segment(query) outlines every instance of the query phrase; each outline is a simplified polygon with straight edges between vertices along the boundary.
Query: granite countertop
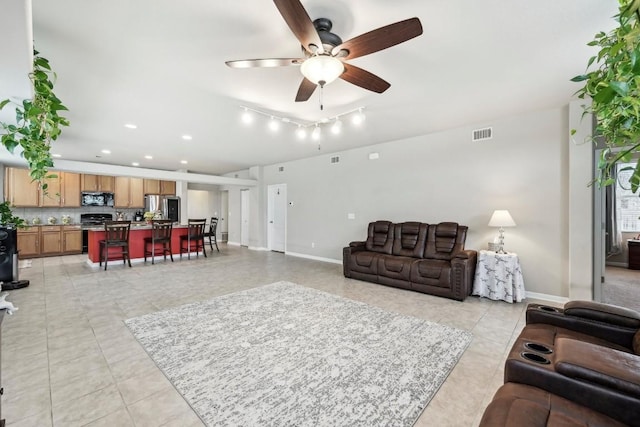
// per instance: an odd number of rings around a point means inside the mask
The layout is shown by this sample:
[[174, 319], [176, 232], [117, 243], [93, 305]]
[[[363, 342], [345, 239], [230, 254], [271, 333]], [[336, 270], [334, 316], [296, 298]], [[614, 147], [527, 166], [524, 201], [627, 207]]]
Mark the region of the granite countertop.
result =
[[[140, 230], [149, 230], [153, 227], [145, 222], [131, 222], [131, 231]], [[104, 231], [104, 226], [92, 226], [88, 227], [83, 228], [89, 231]], [[177, 224], [173, 223], [173, 228], [187, 228], [187, 225]]]

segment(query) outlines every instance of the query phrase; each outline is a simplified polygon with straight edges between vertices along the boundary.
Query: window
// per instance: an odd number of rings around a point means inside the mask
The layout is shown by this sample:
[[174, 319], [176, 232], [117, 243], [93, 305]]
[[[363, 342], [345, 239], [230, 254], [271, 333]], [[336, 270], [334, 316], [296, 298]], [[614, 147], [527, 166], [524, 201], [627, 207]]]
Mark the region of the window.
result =
[[[621, 232], [640, 232], [640, 197], [638, 193], [633, 193], [630, 188], [629, 179], [633, 172], [633, 170], [636, 166], [636, 163], [621, 163], [617, 165], [618, 172], [616, 186], [616, 203], [617, 221]], [[627, 170], [622, 170], [626, 168], [631, 168]]]

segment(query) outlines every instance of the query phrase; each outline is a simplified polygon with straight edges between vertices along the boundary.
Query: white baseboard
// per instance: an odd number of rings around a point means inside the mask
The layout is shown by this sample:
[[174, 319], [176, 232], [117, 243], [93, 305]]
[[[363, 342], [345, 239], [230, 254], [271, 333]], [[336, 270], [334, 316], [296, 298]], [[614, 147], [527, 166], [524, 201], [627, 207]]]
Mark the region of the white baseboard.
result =
[[563, 304], [569, 301], [569, 298], [556, 296], [554, 295], [539, 293], [526, 291], [526, 298], [528, 298], [552, 302], [560, 304]]
[[338, 264], [342, 265], [342, 260], [339, 260], [321, 257], [305, 254], [290, 252], [289, 251], [285, 251], [285, 255], [286, 255], [303, 258], [314, 260], [331, 263]]
[[628, 263], [620, 262], [606, 262], [606, 266], [612, 266], [617, 267], [628, 268]]
[[258, 247], [250, 246], [247, 248], [251, 250], [262, 251], [269, 251], [269, 249], [264, 247]]
[[227, 241], [227, 245], [236, 246], [241, 246], [241, 244], [239, 242]]

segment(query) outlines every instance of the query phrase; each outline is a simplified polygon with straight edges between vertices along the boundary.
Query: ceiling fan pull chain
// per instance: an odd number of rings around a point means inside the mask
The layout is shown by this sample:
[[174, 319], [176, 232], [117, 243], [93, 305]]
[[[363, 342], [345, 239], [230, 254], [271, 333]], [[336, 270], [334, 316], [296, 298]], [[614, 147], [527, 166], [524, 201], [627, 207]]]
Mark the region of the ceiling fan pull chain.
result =
[[320, 93], [319, 97], [320, 109], [322, 112], [323, 108], [323, 94], [324, 82], [322, 81], [319, 82], [320, 88]]

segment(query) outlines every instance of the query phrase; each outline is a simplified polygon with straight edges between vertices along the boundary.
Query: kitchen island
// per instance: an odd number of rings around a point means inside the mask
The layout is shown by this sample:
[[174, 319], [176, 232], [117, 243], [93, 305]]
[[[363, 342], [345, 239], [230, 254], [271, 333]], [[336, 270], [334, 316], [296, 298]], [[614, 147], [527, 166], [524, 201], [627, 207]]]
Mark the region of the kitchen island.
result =
[[[129, 238], [129, 250], [131, 262], [144, 262], [144, 237], [151, 237], [152, 226], [144, 223], [132, 223]], [[99, 241], [105, 239], [105, 232], [104, 227], [94, 227], [88, 229], [88, 256], [87, 263], [92, 266], [98, 266], [100, 262], [100, 248]], [[171, 248], [174, 255], [180, 255], [180, 236], [187, 235], [188, 229], [187, 225], [174, 224], [172, 231]], [[121, 261], [122, 257], [119, 254], [115, 254], [109, 257], [109, 261]], [[161, 249], [156, 249], [156, 260], [163, 258]], [[149, 255], [147, 260], [151, 261]], [[194, 251], [191, 255], [195, 255]]]

